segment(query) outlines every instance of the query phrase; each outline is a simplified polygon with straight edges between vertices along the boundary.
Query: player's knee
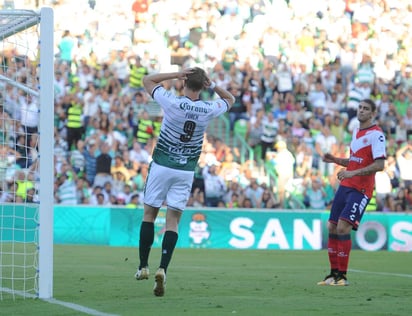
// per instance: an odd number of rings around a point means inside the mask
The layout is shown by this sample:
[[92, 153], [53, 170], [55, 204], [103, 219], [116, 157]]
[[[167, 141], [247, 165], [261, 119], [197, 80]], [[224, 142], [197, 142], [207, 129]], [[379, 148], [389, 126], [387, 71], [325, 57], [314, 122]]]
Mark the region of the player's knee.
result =
[[328, 230], [329, 234], [337, 234], [337, 225], [333, 223], [329, 222], [328, 223]]

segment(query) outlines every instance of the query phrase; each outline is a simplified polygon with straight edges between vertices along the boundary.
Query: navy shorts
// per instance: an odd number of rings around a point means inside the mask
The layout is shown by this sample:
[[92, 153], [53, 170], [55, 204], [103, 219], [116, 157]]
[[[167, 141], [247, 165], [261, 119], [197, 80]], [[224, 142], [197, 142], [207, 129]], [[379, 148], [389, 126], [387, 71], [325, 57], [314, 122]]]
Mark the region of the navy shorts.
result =
[[365, 209], [368, 204], [370, 199], [364, 194], [355, 189], [343, 186], [339, 186], [334, 198], [330, 213], [329, 222], [337, 224], [339, 219], [343, 220], [351, 224], [353, 228], [353, 230], [357, 230]]

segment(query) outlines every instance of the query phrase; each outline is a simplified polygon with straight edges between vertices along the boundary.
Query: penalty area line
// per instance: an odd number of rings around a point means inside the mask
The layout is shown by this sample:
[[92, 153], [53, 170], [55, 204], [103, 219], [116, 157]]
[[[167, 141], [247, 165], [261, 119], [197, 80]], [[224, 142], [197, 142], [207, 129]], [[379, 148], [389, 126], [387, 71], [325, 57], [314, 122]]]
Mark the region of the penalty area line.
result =
[[349, 269], [350, 272], [360, 273], [369, 274], [378, 275], [389, 276], [404, 277], [408, 278], [412, 278], [412, 275], [410, 274], [391, 273], [387, 272], [375, 272], [360, 270], [353, 269]]

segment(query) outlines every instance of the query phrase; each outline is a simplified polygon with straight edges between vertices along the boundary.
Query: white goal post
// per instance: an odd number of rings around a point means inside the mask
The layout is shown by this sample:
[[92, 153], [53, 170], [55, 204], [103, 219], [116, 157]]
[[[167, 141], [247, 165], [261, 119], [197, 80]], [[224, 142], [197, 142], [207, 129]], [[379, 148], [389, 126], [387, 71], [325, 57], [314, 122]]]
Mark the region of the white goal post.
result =
[[[1, 55], [0, 88], [1, 124], [0, 131], [3, 135], [10, 132], [4, 128], [6, 118], [9, 129], [22, 125], [17, 114], [15, 118], [4, 111], [7, 106], [7, 98], [11, 99], [27, 95], [38, 101], [38, 125], [36, 129], [36, 150], [37, 158], [34, 171], [26, 169], [26, 176], [36, 174], [35, 187], [38, 198], [35, 202], [16, 199], [18, 185], [11, 189], [9, 183], [19, 183], [18, 175], [13, 175], [11, 181], [6, 183], [2, 177], [1, 194], [11, 196], [12, 201], [7, 200], [0, 203], [0, 300], [7, 296], [18, 297], [29, 297], [45, 299], [52, 298], [53, 294], [53, 203], [54, 167], [53, 159], [54, 125], [54, 25], [53, 9], [45, 7], [38, 11], [28, 10], [0, 10], [0, 51]], [[10, 74], [9, 67], [17, 67], [6, 63], [6, 59], [17, 62], [22, 56], [33, 65], [35, 70], [27, 81], [22, 81]], [[8, 155], [16, 151], [11, 140], [7, 145]], [[0, 173], [7, 174], [10, 167], [1, 165]], [[16, 56], [5, 56], [5, 48]], [[33, 43], [32, 38], [37, 38], [37, 43]], [[15, 160], [20, 156], [16, 153]], [[16, 91], [14, 96], [10, 91]], [[0, 146], [5, 146], [4, 140]]]

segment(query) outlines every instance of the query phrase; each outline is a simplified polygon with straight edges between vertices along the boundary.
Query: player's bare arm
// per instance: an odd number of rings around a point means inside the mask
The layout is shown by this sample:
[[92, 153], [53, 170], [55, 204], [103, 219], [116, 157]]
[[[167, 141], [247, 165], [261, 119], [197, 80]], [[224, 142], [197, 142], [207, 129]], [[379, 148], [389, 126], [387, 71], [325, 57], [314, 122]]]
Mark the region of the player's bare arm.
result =
[[228, 103], [229, 107], [229, 108], [233, 105], [235, 101], [235, 97], [228, 91], [222, 88], [215, 85], [215, 83], [208, 78], [208, 79], [205, 84], [205, 88], [209, 88], [214, 90], [219, 96], [219, 97], [223, 99]]
[[371, 164], [363, 168], [356, 170], [349, 171], [347, 170], [342, 170], [338, 172], [337, 176], [338, 180], [342, 180], [346, 178], [351, 178], [355, 176], [362, 176], [366, 175], [373, 174], [384, 169], [385, 161], [384, 159], [377, 159]]
[[162, 82], [168, 80], [176, 79], [181, 80], [186, 80], [187, 78], [187, 74], [191, 73], [192, 72], [191, 68], [188, 68], [178, 72], [162, 73], [160, 73], [152, 74], [144, 76], [143, 80], [143, 84], [145, 88], [146, 91], [150, 94], [152, 93], [154, 88]]
[[322, 158], [323, 161], [327, 163], [335, 163], [341, 166], [345, 167], [348, 165], [349, 161], [349, 159], [345, 158], [340, 158], [336, 157], [329, 153], [326, 153]]

